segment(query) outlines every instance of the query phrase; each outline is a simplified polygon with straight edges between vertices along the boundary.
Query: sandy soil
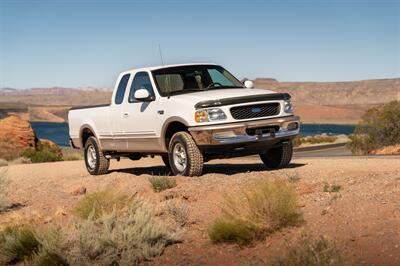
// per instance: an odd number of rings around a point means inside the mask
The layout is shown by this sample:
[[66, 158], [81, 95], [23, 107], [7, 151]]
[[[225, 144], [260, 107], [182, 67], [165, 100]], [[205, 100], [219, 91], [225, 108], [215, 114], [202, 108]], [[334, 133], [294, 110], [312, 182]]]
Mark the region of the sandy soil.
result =
[[[239, 159], [213, 161], [207, 164], [204, 175], [196, 178], [176, 177], [178, 187], [159, 193], [153, 192], [147, 179], [150, 174], [163, 175], [167, 174], [159, 158], [141, 160], [134, 162], [126, 160], [119, 162], [113, 161], [111, 173], [103, 176], [88, 176], [83, 161], [77, 161], [28, 165], [16, 165], [0, 168], [7, 171], [7, 176], [11, 180], [9, 197], [11, 201], [23, 203], [25, 207], [6, 213], [0, 214], [0, 225], [23, 219], [37, 219], [49, 222], [67, 223], [71, 218], [71, 209], [82, 196], [74, 196], [70, 193], [81, 186], [86, 187], [88, 193], [105, 189], [116, 189], [130, 194], [137, 193], [148, 200], [157, 202], [169, 195], [179, 197], [188, 205], [190, 212], [190, 225], [186, 227], [183, 242], [167, 248], [163, 255], [148, 263], [154, 265], [229, 265], [242, 264], [282, 253], [285, 239], [289, 241], [304, 232], [314, 236], [323, 235], [337, 242], [349, 259], [369, 265], [400, 265], [400, 157], [299, 158], [294, 160], [288, 169], [272, 171], [266, 171], [256, 157], [247, 157]], [[219, 213], [224, 193], [234, 193], [243, 186], [262, 179], [277, 178], [300, 179], [293, 183], [299, 196], [301, 209], [304, 214], [305, 222], [300, 227], [286, 229], [269, 236], [265, 240], [248, 247], [239, 247], [235, 245], [215, 245], [210, 242], [207, 235], [207, 228]], [[323, 192], [324, 183], [341, 185], [342, 189], [337, 193]]]

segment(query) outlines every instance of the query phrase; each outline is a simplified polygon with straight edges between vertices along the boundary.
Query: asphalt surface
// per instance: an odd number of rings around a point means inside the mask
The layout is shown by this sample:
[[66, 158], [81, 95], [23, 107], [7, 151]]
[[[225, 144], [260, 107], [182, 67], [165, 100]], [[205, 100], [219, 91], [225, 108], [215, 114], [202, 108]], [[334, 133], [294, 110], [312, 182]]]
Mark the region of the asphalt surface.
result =
[[346, 148], [345, 144], [340, 143], [340, 144], [323, 145], [319, 146], [301, 148], [295, 149], [294, 154], [294, 158], [311, 157], [326, 157], [347, 156], [352, 156], [352, 154], [350, 150]]

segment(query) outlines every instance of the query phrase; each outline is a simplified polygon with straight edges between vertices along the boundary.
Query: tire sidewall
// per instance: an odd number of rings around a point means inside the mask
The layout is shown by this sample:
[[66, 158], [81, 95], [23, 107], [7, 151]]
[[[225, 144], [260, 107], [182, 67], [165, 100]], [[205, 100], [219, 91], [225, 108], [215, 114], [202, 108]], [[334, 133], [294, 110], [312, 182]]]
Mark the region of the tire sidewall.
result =
[[[178, 134], [177, 134], [172, 137], [169, 147], [169, 151], [168, 156], [169, 160], [169, 164], [173, 173], [177, 175], [181, 175], [183, 176], [188, 175], [191, 165], [190, 158], [188, 153], [188, 149], [187, 144], [184, 138], [183, 138]], [[177, 143], [179, 143], [184, 147], [187, 158], [187, 163], [186, 167], [183, 171], [179, 171], [176, 167], [174, 161], [173, 155], [173, 151], [174, 147]]]
[[[99, 170], [100, 165], [99, 156], [100, 156], [99, 151], [98, 145], [96, 140], [92, 137], [90, 137], [86, 142], [84, 152], [84, 158], [86, 167], [88, 171], [91, 175], [95, 175]], [[96, 154], [96, 160], [95, 167], [93, 168], [90, 167], [88, 161], [87, 157], [88, 149], [91, 146], [93, 146], [95, 150]]]

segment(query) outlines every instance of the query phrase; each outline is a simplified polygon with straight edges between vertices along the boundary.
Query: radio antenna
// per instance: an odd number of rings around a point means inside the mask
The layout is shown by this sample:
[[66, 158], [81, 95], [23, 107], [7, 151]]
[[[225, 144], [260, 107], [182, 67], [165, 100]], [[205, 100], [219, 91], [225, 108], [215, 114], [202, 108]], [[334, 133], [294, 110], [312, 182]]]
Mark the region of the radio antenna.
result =
[[160, 58], [161, 60], [161, 64], [164, 65], [162, 53], [161, 46], [160, 44], [158, 45]]

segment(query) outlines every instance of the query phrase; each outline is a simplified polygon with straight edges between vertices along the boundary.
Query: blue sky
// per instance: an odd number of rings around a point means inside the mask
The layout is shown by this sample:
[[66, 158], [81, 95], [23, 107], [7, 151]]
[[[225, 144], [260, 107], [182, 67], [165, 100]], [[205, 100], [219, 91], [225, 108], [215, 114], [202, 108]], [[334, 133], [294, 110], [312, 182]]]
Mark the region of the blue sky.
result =
[[39, 1], [16, 1], [0, 0], [0, 87], [13, 87], [18, 88], [60, 86], [112, 86], [118, 72], [135, 67], [157, 65], [161, 64], [157, 45], [161, 44], [165, 63], [214, 62], [223, 65], [239, 78], [272, 77], [282, 81], [334, 81], [400, 77], [400, 1], [237, 1], [208, 0], [200, 1], [76, 1], [43, 0]]

